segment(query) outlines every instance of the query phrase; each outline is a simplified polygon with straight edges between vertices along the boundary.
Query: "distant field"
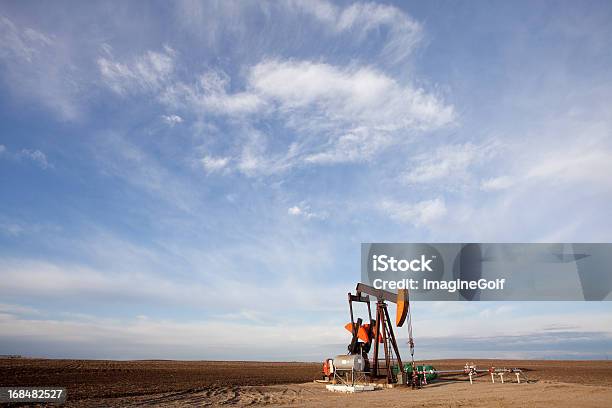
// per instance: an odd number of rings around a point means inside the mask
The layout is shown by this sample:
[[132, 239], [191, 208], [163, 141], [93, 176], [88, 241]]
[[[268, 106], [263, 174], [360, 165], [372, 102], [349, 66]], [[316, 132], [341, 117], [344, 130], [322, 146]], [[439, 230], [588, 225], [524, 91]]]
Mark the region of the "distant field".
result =
[[[68, 388], [68, 405], [93, 406], [159, 404], [173, 407], [185, 404], [210, 405], [228, 404], [245, 405], [289, 405], [334, 406], [346, 404], [342, 399], [355, 397], [328, 393], [318, 384], [306, 384], [319, 377], [321, 365], [317, 363], [223, 362], [197, 361], [116, 361], [23, 359], [0, 359], [0, 381], [2, 386], [60, 386]], [[612, 361], [538, 361], [516, 360], [469, 360], [482, 368], [494, 367], [523, 368], [529, 380], [537, 380], [536, 384], [487, 384], [488, 378], [482, 376], [472, 388], [463, 378], [453, 381], [436, 383], [423, 390], [392, 390], [378, 391], [361, 396], [376, 404], [413, 403], [425, 403], [437, 407], [436, 397], [442, 406], [462, 406], [452, 402], [464, 394], [471, 406], [494, 404], [505, 406], [515, 398], [511, 395], [504, 396], [506, 392], [518, 392], [517, 397], [527, 392], [523, 404], [543, 405], [537, 398], [544, 398], [549, 392], [552, 399], [568, 394], [556, 404], [568, 405], [573, 401], [583, 406], [612, 406]], [[438, 369], [461, 369], [467, 360], [429, 360]], [[488, 395], [493, 399], [471, 399], [478, 388], [483, 396]], [[565, 384], [561, 388], [554, 384]], [[428, 400], [421, 401], [426, 395]]]
[[520, 368], [524, 370], [526, 375], [529, 379], [561, 382], [579, 384], [612, 386], [612, 361], [585, 361], [581, 360], [577, 361], [557, 360], [498, 360], [476, 359], [474, 360], [457, 359], [453, 360], [435, 360], [429, 361], [438, 369], [447, 369], [460, 368], [464, 366], [466, 362], [474, 363], [479, 368], [485, 369], [490, 367], [507, 368]]

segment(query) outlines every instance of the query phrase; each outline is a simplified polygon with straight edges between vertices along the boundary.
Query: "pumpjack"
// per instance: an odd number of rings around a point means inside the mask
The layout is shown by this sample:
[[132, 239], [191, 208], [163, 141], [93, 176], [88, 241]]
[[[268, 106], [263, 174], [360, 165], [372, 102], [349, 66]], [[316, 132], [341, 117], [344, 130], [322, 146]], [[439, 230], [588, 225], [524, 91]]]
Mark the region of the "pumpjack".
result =
[[[504, 375], [515, 374], [517, 383], [528, 380], [521, 368], [501, 368], [491, 367], [487, 370], [477, 369], [473, 363], [466, 363], [463, 369], [447, 370], [436, 370], [433, 366], [425, 364], [416, 365], [414, 359], [414, 345], [409, 297], [407, 289], [399, 289], [397, 294], [358, 283], [354, 294], [349, 292], [348, 299], [351, 321], [344, 326], [352, 335], [347, 354], [328, 359], [323, 364], [324, 382], [337, 381], [354, 385], [357, 378], [370, 378], [371, 382], [377, 382], [384, 378], [388, 384], [410, 385], [414, 388], [418, 388], [441, 376], [467, 375], [471, 384], [474, 377], [490, 374], [492, 383], [497, 375], [504, 382]], [[408, 331], [408, 343], [410, 348], [411, 362], [405, 365], [403, 364], [387, 306], [387, 301], [397, 305], [395, 326], [402, 327], [407, 321]], [[353, 302], [366, 303], [368, 312], [368, 322], [364, 323], [362, 318], [354, 318]], [[380, 345], [383, 344], [384, 359], [379, 359]], [[371, 302], [375, 301], [376, 314], [373, 319]], [[372, 360], [368, 355], [373, 348]]]
[[[411, 354], [414, 357], [414, 343], [412, 337], [410, 310], [408, 293], [407, 289], [399, 289], [397, 295], [387, 291], [369, 286], [358, 282], [355, 293], [348, 293], [348, 299], [351, 322], [344, 327], [352, 333], [352, 338], [348, 348], [349, 355], [361, 355], [366, 363], [364, 371], [369, 372], [370, 377], [375, 379], [385, 377], [388, 384], [396, 383], [405, 384], [412, 381], [405, 377], [400, 353], [387, 307], [387, 302], [396, 303], [397, 309], [395, 325], [400, 328], [408, 319], [409, 331], [409, 342]], [[353, 302], [366, 303], [368, 311], [368, 323], [364, 323], [362, 318], [354, 319]], [[384, 350], [384, 365], [382, 365], [379, 356], [381, 342]], [[376, 314], [373, 319], [371, 301], [375, 301]], [[373, 354], [371, 364], [368, 355], [373, 345]], [[393, 366], [400, 368], [394, 370]]]

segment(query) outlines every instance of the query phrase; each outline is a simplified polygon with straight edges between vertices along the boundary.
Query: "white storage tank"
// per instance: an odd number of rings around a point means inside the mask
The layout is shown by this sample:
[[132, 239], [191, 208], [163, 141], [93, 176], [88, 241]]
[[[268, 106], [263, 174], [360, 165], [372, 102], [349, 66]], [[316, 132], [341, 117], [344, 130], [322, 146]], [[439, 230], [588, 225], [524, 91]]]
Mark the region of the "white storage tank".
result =
[[333, 363], [335, 370], [352, 370], [360, 372], [365, 370], [365, 359], [360, 355], [339, 355], [334, 358]]

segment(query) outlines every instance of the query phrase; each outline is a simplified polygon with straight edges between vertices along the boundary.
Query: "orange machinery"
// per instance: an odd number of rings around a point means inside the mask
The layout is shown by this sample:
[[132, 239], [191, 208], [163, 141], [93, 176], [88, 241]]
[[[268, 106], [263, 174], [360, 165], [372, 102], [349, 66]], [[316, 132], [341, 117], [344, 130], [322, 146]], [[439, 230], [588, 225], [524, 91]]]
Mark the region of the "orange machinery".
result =
[[[403, 367], [399, 350], [387, 308], [386, 302], [391, 302], [397, 304], [396, 326], [401, 327], [409, 316], [409, 304], [408, 293], [406, 289], [399, 289], [397, 295], [390, 292], [359, 283], [356, 288], [356, 294], [348, 293], [351, 322], [346, 324], [345, 328], [352, 334], [352, 340], [348, 347], [349, 354], [362, 354], [369, 363], [368, 354], [374, 342], [372, 363], [372, 367], [366, 367], [372, 377], [379, 377], [382, 372], [379, 361], [379, 345], [383, 344], [385, 359], [384, 367], [388, 383], [407, 383], [404, 376], [399, 377], [393, 373], [392, 360], [397, 359], [397, 367]], [[364, 324], [362, 318], [354, 319], [353, 302], [367, 303], [369, 322]], [[372, 312], [370, 302], [376, 299], [376, 318], [372, 319]], [[412, 330], [409, 326], [411, 355], [413, 352]]]

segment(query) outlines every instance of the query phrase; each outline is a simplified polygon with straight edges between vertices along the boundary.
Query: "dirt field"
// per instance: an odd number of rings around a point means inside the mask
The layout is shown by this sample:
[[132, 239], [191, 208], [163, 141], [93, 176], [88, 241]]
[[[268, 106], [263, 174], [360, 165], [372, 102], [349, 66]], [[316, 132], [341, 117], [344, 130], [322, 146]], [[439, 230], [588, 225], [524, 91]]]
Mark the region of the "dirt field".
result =
[[[527, 384], [491, 384], [488, 376], [479, 377], [473, 386], [460, 377], [455, 380], [435, 382], [420, 390], [398, 388], [353, 395], [347, 395], [327, 392], [324, 385], [312, 383], [312, 379], [319, 377], [320, 364], [298, 363], [142, 361], [95, 361], [73, 360], [0, 359], [0, 386], [62, 386], [68, 389], [68, 406], [180, 406], [255, 405], [345, 407], [349, 404], [356, 403], [374, 406], [491, 407], [529, 407], [533, 406], [552, 407], [563, 406], [612, 407], [612, 361], [531, 361], [473, 360], [480, 367], [518, 367], [523, 369], [531, 382]], [[455, 369], [464, 367], [465, 360], [430, 361], [437, 369]]]

